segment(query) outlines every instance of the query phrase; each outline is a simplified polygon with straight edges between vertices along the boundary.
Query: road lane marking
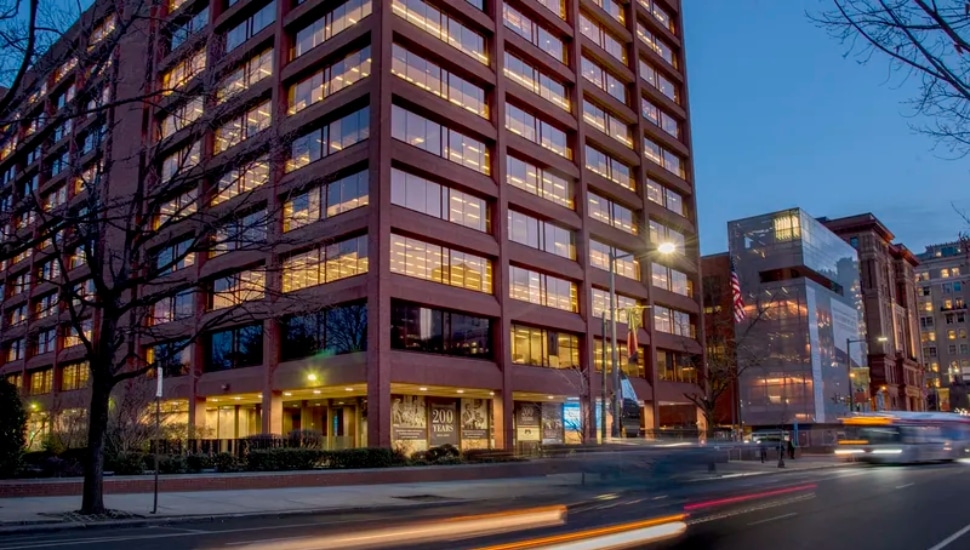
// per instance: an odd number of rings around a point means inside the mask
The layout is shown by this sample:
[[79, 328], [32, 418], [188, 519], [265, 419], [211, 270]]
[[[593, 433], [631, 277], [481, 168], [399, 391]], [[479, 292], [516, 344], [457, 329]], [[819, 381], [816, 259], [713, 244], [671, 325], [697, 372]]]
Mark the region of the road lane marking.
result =
[[789, 518], [798, 515], [797, 513], [793, 512], [760, 520], [748, 523], [747, 526], [753, 526], [770, 522], [774, 521]]
[[970, 524], [966, 526], [938, 544], [930, 548], [929, 550], [941, 550], [964, 535], [970, 532]]
[[901, 489], [909, 487], [915, 485], [915, 483], [907, 483], [909, 484], [900, 485], [895, 487], [895, 489]]

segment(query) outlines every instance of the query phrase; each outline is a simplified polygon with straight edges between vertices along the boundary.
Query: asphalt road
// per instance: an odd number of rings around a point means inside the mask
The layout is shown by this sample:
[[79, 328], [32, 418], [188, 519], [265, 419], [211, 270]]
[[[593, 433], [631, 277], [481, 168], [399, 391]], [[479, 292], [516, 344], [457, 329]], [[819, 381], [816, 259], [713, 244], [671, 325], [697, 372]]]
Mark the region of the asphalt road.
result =
[[[714, 482], [687, 483], [669, 488], [615, 492], [603, 489], [574, 496], [565, 526], [468, 540], [455, 537], [410, 546], [425, 549], [478, 549], [519, 540], [577, 531], [662, 516], [704, 503], [712, 505], [692, 511], [687, 533], [675, 540], [644, 547], [652, 549], [729, 549], [776, 548], [787, 550], [802, 548], [908, 550], [970, 549], [970, 510], [962, 505], [970, 491], [970, 462], [957, 464], [878, 468], [862, 467], [806, 472], [791, 472], [781, 475], [740, 477]], [[271, 517], [183, 523], [165, 526], [68, 531], [0, 537], [0, 550], [57, 549], [139, 550], [200, 549], [238, 550], [254, 544], [270, 548], [308, 539], [319, 541], [319, 549], [327, 549], [335, 536], [394, 526], [439, 523], [444, 518], [550, 503], [519, 501], [497, 504], [451, 503], [431, 508], [343, 515]]]

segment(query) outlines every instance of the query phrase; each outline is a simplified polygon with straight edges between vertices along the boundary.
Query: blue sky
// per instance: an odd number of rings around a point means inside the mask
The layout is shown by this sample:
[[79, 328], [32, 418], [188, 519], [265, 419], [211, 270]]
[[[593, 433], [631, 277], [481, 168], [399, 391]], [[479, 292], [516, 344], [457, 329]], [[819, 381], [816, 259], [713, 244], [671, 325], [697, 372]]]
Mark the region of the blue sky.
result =
[[902, 103], [912, 96], [912, 89], [890, 74], [881, 59], [862, 66], [854, 58], [843, 58], [846, 48], [808, 20], [804, 11], [828, 4], [813, 0], [685, 0], [685, 32], [701, 246], [703, 255], [726, 250], [726, 221], [800, 205], [813, 216], [837, 217], [872, 211], [911, 251], [922, 252], [925, 245], [954, 239], [966, 226], [951, 204], [970, 210], [970, 158], [953, 160], [934, 148], [933, 139], [910, 130], [909, 108]]

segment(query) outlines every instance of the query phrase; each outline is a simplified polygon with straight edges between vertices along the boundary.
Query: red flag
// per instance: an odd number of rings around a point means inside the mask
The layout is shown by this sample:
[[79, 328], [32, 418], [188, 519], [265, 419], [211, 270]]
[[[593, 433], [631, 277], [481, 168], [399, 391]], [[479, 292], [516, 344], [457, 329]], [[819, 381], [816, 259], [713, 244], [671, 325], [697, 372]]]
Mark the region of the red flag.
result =
[[638, 364], [638, 340], [637, 335], [638, 327], [637, 318], [634, 309], [629, 309], [628, 314], [627, 325], [628, 329], [627, 338], [628, 364]]

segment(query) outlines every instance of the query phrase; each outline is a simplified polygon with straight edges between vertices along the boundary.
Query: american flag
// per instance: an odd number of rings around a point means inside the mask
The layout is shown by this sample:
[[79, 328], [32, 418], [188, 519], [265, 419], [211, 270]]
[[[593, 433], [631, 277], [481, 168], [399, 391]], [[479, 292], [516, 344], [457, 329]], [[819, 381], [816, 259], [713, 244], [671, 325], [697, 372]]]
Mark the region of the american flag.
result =
[[743, 298], [739, 278], [732, 258], [730, 266], [731, 276], [730, 282], [732, 297], [733, 311], [735, 322], [739, 323], [745, 319], [745, 306]]

